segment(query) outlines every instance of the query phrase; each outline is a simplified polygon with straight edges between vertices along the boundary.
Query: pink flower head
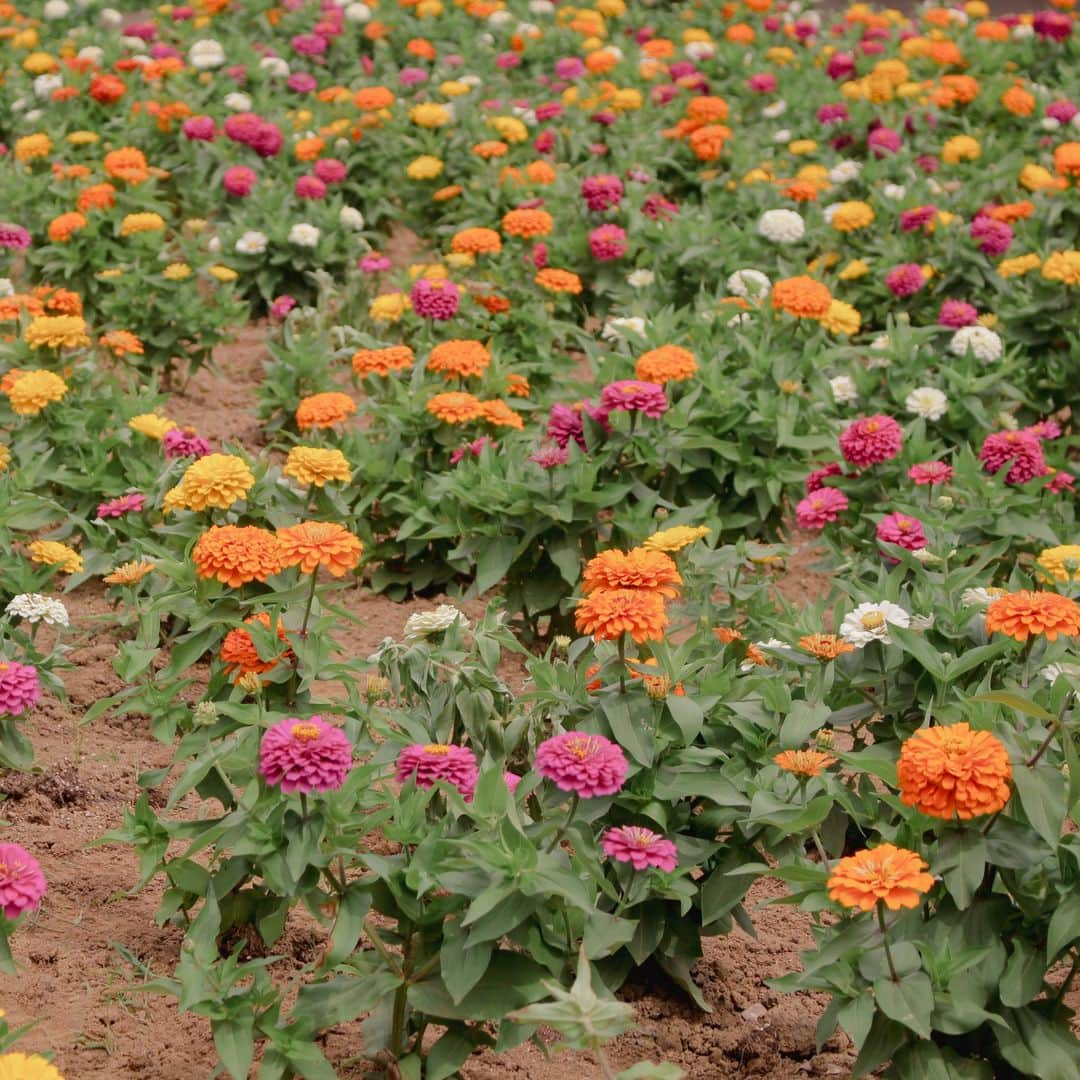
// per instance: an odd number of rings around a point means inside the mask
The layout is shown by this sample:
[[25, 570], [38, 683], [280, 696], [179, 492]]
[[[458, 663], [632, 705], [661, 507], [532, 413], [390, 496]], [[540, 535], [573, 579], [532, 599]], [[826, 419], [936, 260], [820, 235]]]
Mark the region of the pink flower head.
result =
[[287, 314], [297, 305], [296, 299], [290, 295], [286, 294], [282, 294], [275, 298], [270, 306], [269, 313], [272, 318], [277, 320], [284, 319]]
[[549, 738], [538, 747], [534, 764], [537, 772], [562, 790], [572, 792], [583, 798], [613, 795], [623, 787], [628, 771], [628, 763], [620, 747], [603, 736], [567, 731]]
[[0, 715], [19, 716], [36, 703], [40, 695], [40, 687], [37, 670], [34, 666], [11, 661], [0, 661]]
[[1055, 420], [1042, 420], [1024, 430], [1033, 435], [1040, 440], [1051, 440], [1059, 438], [1062, 434], [1062, 430]]
[[899, 220], [902, 231], [908, 233], [920, 230], [929, 231], [935, 220], [938, 211], [936, 206], [932, 204], [927, 204], [901, 212]]
[[449, 461], [450, 465], [456, 465], [467, 456], [479, 457], [485, 447], [497, 448], [498, 444], [486, 436], [482, 436], [473, 441], [455, 449], [451, 454]]
[[646, 828], [635, 826], [623, 826], [607, 829], [602, 838], [602, 847], [605, 854], [617, 861], [630, 863], [636, 871], [654, 867], [669, 872], [676, 868], [678, 860], [676, 846], [672, 841]]
[[627, 248], [627, 237], [624, 229], [614, 224], [606, 224], [593, 229], [589, 234], [588, 238], [590, 250], [594, 258], [601, 262], [614, 261], [626, 254]]
[[420, 316], [438, 321], [449, 321], [457, 313], [460, 301], [460, 293], [458, 288], [452, 281], [418, 278], [411, 289], [410, 298], [413, 310]]
[[545, 470], [550, 470], [567, 463], [569, 459], [568, 446], [549, 445], [540, 449], [529, 455], [528, 460], [538, 465]]
[[539, 122], [546, 122], [561, 116], [564, 110], [562, 104], [558, 102], [549, 102], [537, 106], [535, 110], [536, 117]]
[[928, 546], [922, 522], [912, 516], [895, 512], [886, 516], [878, 522], [876, 529], [877, 539], [882, 542], [895, 544], [909, 551], [919, 550]]
[[15, 920], [24, 913], [38, 908], [47, 888], [45, 877], [38, 862], [22, 846], [12, 843], [0, 843], [0, 912], [7, 920]]
[[308, 174], [298, 177], [294, 189], [296, 197], [307, 200], [321, 200], [326, 196], [327, 188], [325, 183], [315, 175]]
[[1071, 474], [1064, 470], [1057, 470], [1051, 469], [1052, 477], [1045, 483], [1045, 488], [1053, 494], [1058, 494], [1064, 491], [1074, 492], [1075, 486], [1075, 478]]
[[14, 223], [2, 222], [0, 226], [0, 248], [12, 250], [24, 250], [29, 247], [31, 240], [31, 235], [25, 227]]
[[893, 294], [898, 297], [906, 297], [912, 295], [922, 289], [925, 284], [925, 279], [918, 263], [908, 263], [899, 265], [890, 270], [886, 276], [886, 285]]
[[855, 71], [855, 59], [850, 53], [838, 52], [830, 56], [826, 70], [828, 76], [835, 81], [847, 81]]
[[289, 75], [286, 81], [286, 85], [288, 89], [296, 93], [305, 94], [309, 94], [315, 90], [317, 86], [317, 80], [311, 74], [304, 72], [297, 72]]
[[850, 117], [849, 111], [846, 105], [842, 103], [830, 103], [819, 107], [816, 113], [816, 117], [819, 123], [826, 124], [839, 123], [847, 121]]
[[987, 215], [980, 215], [975, 218], [970, 227], [970, 236], [979, 243], [979, 249], [983, 254], [994, 257], [1004, 254], [1011, 246], [1014, 236], [1013, 230], [1007, 223], [993, 219]]
[[825, 481], [831, 477], [843, 475], [843, 467], [837, 462], [832, 462], [810, 473], [807, 477], [805, 483], [807, 495], [826, 487]]
[[848, 509], [849, 502], [844, 493], [834, 488], [821, 487], [801, 500], [796, 507], [797, 520], [800, 528], [818, 531], [824, 529], [825, 525], [836, 521], [840, 513]]
[[363, 257], [359, 262], [359, 268], [366, 273], [373, 273], [385, 271], [391, 269], [393, 263], [388, 257], [378, 253], [372, 253]]
[[191, 116], [184, 121], [181, 129], [184, 136], [191, 141], [213, 141], [216, 134], [216, 125], [212, 117], [203, 115]]
[[978, 317], [978, 310], [972, 305], [964, 301], [948, 299], [944, 301], [939, 311], [938, 318], [939, 325], [956, 329], [975, 324]]
[[226, 192], [231, 195], [245, 197], [250, 193], [257, 180], [256, 173], [251, 168], [241, 165], [229, 167], [224, 173], [222, 183]]
[[653, 220], [669, 220], [678, 213], [678, 205], [658, 193], [650, 193], [643, 201], [641, 209], [643, 214]]
[[279, 786], [284, 793], [336, 790], [342, 786], [352, 766], [352, 746], [342, 730], [324, 721], [321, 716], [316, 715], [307, 719], [287, 718], [269, 728], [263, 735], [259, 753], [259, 771], [268, 784]]
[[97, 508], [97, 518], [118, 518], [132, 512], [138, 512], [144, 509], [145, 503], [145, 496], [140, 493], [131, 493], [99, 504]]
[[547, 437], [555, 440], [560, 449], [565, 449], [571, 438], [575, 440], [581, 449], [585, 449], [584, 426], [582, 413], [562, 403], [557, 403], [552, 406], [549, 416], [547, 431]]
[[514, 794], [522, 778], [521, 776], [509, 771], [504, 771], [504, 781], [512, 796]]
[[318, 34], [301, 34], [293, 37], [291, 41], [292, 48], [296, 53], [306, 56], [322, 56], [330, 45], [326, 38]]
[[1058, 100], [1047, 105], [1045, 112], [1046, 116], [1057, 121], [1061, 124], [1065, 124], [1070, 122], [1079, 110], [1072, 102], [1064, 100]]
[[284, 143], [284, 136], [276, 124], [268, 121], [260, 121], [258, 128], [253, 139], [250, 144], [255, 151], [260, 157], [267, 158], [274, 157], [280, 152]]
[[478, 776], [478, 768], [474, 752], [462, 746], [432, 743], [408, 745], [399, 753], [396, 766], [396, 780], [402, 784], [411, 776], [417, 787], [430, 788], [438, 781], [444, 781], [455, 787], [466, 801], [472, 800]]
[[201, 458], [209, 454], [211, 448], [208, 440], [196, 434], [195, 429], [190, 427], [169, 429], [165, 434], [162, 439], [165, 458], [172, 459], [184, 457]]
[[747, 80], [747, 86], [750, 91], [757, 93], [771, 93], [777, 88], [777, 80], [775, 75], [770, 72], [764, 72], [762, 73], [756, 73]]
[[621, 380], [609, 384], [602, 389], [601, 396], [601, 406], [608, 411], [619, 411], [640, 412], [650, 418], [659, 418], [668, 410], [668, 403], [663, 386], [655, 383], [632, 380]]
[[624, 190], [622, 182], [617, 176], [610, 174], [602, 174], [586, 178], [581, 185], [581, 193], [590, 211], [602, 211], [617, 207], [623, 198]]
[[347, 176], [347, 167], [342, 161], [332, 158], [322, 158], [315, 162], [314, 171], [317, 177], [326, 184], [337, 184], [343, 182]]
[[530, 257], [533, 265], [537, 269], [543, 269], [547, 267], [549, 262], [549, 252], [547, 244], [541, 241], [534, 244]]
[[1037, 476], [1046, 475], [1047, 468], [1039, 439], [1027, 431], [990, 433], [985, 439], [979, 455], [986, 472], [996, 475], [1006, 463], [1012, 463], [1005, 478], [1007, 484], [1024, 484]]
[[258, 138], [260, 129], [264, 122], [258, 115], [250, 112], [240, 112], [228, 116], [224, 122], [224, 132], [229, 139], [248, 145], [253, 145]]
[[538, 154], [545, 154], [549, 153], [554, 149], [556, 138], [555, 132], [551, 129], [547, 129], [538, 135], [533, 144], [534, 148]]
[[427, 81], [428, 77], [428, 73], [425, 69], [417, 67], [406, 67], [401, 70], [398, 77], [399, 85], [404, 87], [408, 87], [421, 84]]
[[1058, 42], [1063, 42], [1071, 36], [1072, 30], [1072, 21], [1069, 15], [1063, 12], [1040, 10], [1034, 15], [1032, 26], [1038, 36], [1051, 39]]
[[889, 127], [881, 126], [872, 131], [867, 138], [868, 145], [876, 157], [882, 157], [887, 154], [896, 153], [901, 147], [902, 143], [900, 134]]
[[870, 417], [858, 419], [849, 425], [839, 436], [840, 449], [845, 460], [858, 467], [863, 468], [889, 460], [897, 456], [902, 448], [903, 437], [900, 425], [891, 417], [880, 413]]
[[557, 61], [555, 65], [555, 73], [558, 79], [574, 79], [583, 77], [586, 73], [586, 67], [583, 61], [577, 57], [567, 57]]
[[940, 484], [945, 484], [951, 480], [953, 473], [953, 468], [949, 464], [939, 461], [914, 464], [908, 471], [907, 475], [915, 484], [920, 486]]

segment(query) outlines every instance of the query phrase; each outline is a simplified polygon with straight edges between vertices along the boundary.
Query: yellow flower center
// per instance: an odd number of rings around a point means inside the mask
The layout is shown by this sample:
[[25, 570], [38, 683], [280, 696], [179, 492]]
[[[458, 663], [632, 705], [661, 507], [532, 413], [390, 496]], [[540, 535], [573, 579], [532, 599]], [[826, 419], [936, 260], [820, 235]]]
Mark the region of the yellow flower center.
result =
[[869, 421], [865, 426], [865, 431], [869, 433], [874, 433], [878, 430], [880, 425], [877, 421]]
[[885, 622], [885, 618], [881, 612], [870, 612], [861, 617], [861, 624], [864, 629], [871, 631], [881, 628]]
[[585, 760], [593, 752], [595, 745], [594, 740], [588, 736], [574, 739], [568, 741], [566, 745], [568, 750], [572, 755], [580, 760]]
[[438, 756], [445, 756], [450, 753], [451, 747], [446, 744], [433, 744], [427, 744], [424, 748], [424, 752], [429, 755]]
[[310, 723], [296, 723], [290, 730], [291, 736], [298, 741], [306, 742], [311, 741], [316, 741], [320, 735], [320, 730], [317, 725]]

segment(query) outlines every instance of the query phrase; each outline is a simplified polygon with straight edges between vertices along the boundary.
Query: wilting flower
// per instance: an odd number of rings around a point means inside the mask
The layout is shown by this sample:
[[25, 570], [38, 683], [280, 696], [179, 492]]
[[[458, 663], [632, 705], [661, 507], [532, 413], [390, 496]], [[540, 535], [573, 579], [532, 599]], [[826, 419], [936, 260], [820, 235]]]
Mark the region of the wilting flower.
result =
[[643, 541], [641, 547], [647, 550], [670, 553], [680, 551], [697, 540], [707, 537], [711, 531], [707, 526], [676, 526], [668, 529], [659, 531]]
[[655, 591], [666, 597], [675, 597], [682, 579], [673, 560], [661, 551], [639, 547], [626, 552], [613, 549], [602, 552], [590, 560], [585, 569], [582, 584], [583, 593], [590, 594], [598, 590], [638, 589]]
[[351, 469], [348, 461], [340, 450], [305, 446], [295, 446], [290, 450], [283, 468], [283, 474], [303, 485], [312, 485], [321, 488], [331, 481], [349, 482], [351, 475]]
[[443, 632], [455, 623], [467, 626], [468, 622], [462, 612], [451, 604], [442, 604], [431, 611], [414, 613], [409, 616], [403, 629], [403, 641], [418, 640]]
[[899, 454], [902, 447], [903, 437], [899, 424], [889, 416], [879, 414], [856, 420], [843, 431], [839, 438], [839, 445], [845, 460], [859, 467], [866, 467], [889, 460]]
[[24, 913], [38, 908], [47, 888], [45, 877], [37, 860], [19, 845], [12, 843], [0, 843], [0, 911], [7, 920], [15, 920]]
[[29, 621], [33, 624], [43, 621], [48, 625], [69, 626], [69, 613], [61, 600], [35, 593], [15, 595], [5, 608], [5, 614]]
[[675, 870], [678, 862], [677, 850], [674, 842], [646, 828], [638, 826], [623, 826], [608, 829], [601, 838], [601, 845], [605, 854], [617, 861], [630, 863], [636, 871], [654, 867], [669, 872]]
[[285, 794], [337, 790], [344, 783], [352, 764], [352, 747], [344, 732], [315, 715], [307, 719], [287, 718], [269, 728], [262, 737], [259, 753], [259, 772], [270, 785], [280, 787]]
[[567, 447], [560, 447], [556, 445], [550, 445], [541, 448], [529, 455], [528, 460], [538, 465], [545, 470], [550, 470], [565, 464], [569, 461], [569, 452]]
[[1080, 605], [1068, 598], [1052, 592], [1022, 590], [1002, 597], [991, 603], [986, 613], [986, 633], [1000, 632], [1021, 642], [1026, 642], [1030, 636], [1044, 635], [1049, 641], [1055, 641], [1059, 634], [1069, 637], [1080, 635]]
[[254, 476], [245, 461], [239, 456], [215, 453], [197, 460], [190, 465], [181, 479], [176, 497], [177, 503], [191, 510], [200, 511], [210, 508], [227, 509], [246, 496], [255, 482]]
[[829, 898], [847, 907], [869, 912], [881, 901], [891, 910], [919, 907], [921, 895], [933, 887], [934, 879], [926, 870], [928, 865], [914, 852], [885, 843], [873, 849], [865, 850], [839, 860], [827, 882]]
[[59, 567], [62, 572], [69, 573], [80, 573], [83, 569], [83, 560], [81, 555], [69, 546], [56, 541], [36, 540], [27, 545], [32, 562], [40, 564]]
[[592, 635], [595, 640], [616, 640], [624, 633], [629, 633], [636, 643], [662, 639], [668, 620], [662, 593], [651, 589], [600, 589], [579, 601], [575, 609], [575, 625], [580, 632]]
[[572, 792], [583, 798], [591, 798], [615, 794], [623, 787], [628, 771], [628, 763], [620, 747], [603, 736], [571, 732], [556, 735], [544, 741], [537, 749], [534, 766], [539, 775], [552, 781], [561, 790]]
[[0, 715], [19, 716], [36, 703], [40, 695], [40, 687], [37, 670], [34, 666], [11, 661], [0, 661]]
[[897, 776], [902, 802], [929, 816], [946, 819], [956, 816], [962, 820], [1002, 810], [1009, 800], [1012, 769], [1005, 745], [990, 732], [972, 730], [965, 721], [954, 724], [924, 728], [902, 743], [897, 768]]
[[855, 651], [855, 646], [832, 634], [819, 633], [800, 637], [798, 644], [800, 648], [825, 661], [835, 660], [838, 656]]
[[906, 629], [911, 625], [911, 617], [904, 609], [889, 601], [867, 602], [859, 605], [843, 619], [839, 631], [840, 636], [846, 641], [860, 648], [875, 640], [887, 644], [892, 642], [888, 630], [890, 624]]
[[819, 751], [807, 749], [782, 751], [774, 756], [773, 760], [775, 764], [786, 771], [796, 775], [811, 777], [818, 776], [824, 770], [835, 763], [837, 759], [832, 755]]
[[796, 509], [797, 518], [800, 528], [816, 530], [822, 529], [828, 524], [836, 521], [841, 513], [849, 508], [849, 501], [841, 491], [830, 487], [821, 487], [808, 495], [797, 504]]
[[154, 563], [146, 561], [129, 561], [118, 566], [102, 579], [106, 584], [113, 585], [131, 586], [135, 585], [156, 568]]
[[340, 577], [358, 565], [363, 549], [360, 539], [339, 523], [306, 521], [277, 531], [283, 567], [298, 566], [303, 574], [315, 572], [319, 566], [326, 568], [333, 577]]
[[639, 412], [650, 418], [658, 418], [667, 411], [668, 403], [663, 387], [655, 383], [632, 380], [621, 380], [606, 385], [601, 392], [601, 405], [605, 410]]
[[478, 768], [474, 752], [466, 747], [444, 744], [433, 743], [429, 744], [414, 744], [406, 747], [398, 754], [395, 777], [400, 784], [412, 777], [417, 787], [430, 788], [438, 781], [445, 781], [457, 789], [465, 801], [472, 801], [478, 776]]
[[1052, 547], [1044, 549], [1036, 559], [1036, 565], [1050, 577], [1060, 581], [1075, 581], [1080, 580], [1080, 545], [1072, 544]]
[[282, 557], [281, 542], [275, 534], [258, 526], [214, 526], [201, 535], [191, 553], [198, 577], [206, 579], [215, 579], [235, 589], [251, 581], [263, 582], [282, 570]]

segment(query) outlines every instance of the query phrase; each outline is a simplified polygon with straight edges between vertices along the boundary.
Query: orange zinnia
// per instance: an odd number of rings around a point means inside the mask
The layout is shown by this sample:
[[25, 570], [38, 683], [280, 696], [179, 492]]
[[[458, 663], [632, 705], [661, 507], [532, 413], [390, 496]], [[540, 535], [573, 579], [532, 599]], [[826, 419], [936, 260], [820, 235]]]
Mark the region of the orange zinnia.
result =
[[484, 414], [481, 402], [474, 395], [464, 392], [449, 392], [435, 395], [427, 403], [426, 410], [442, 422], [453, 424], [463, 424], [479, 418]]
[[50, 222], [47, 231], [49, 239], [55, 243], [67, 242], [73, 233], [87, 226], [87, 220], [83, 214], [75, 211], [71, 211], [60, 214]]
[[[289, 659], [293, 655], [291, 649], [287, 648], [270, 660], [264, 660], [260, 657], [250, 632], [243, 628], [238, 627], [228, 632], [222, 644], [219, 657], [225, 665], [226, 673], [236, 682], [249, 673], [262, 674], [272, 670], [280, 661]], [[265, 611], [245, 619], [246, 624], [259, 624], [270, 630], [270, 614]], [[282, 643], [287, 642], [284, 628], [279, 620], [277, 627], [277, 637]]]
[[688, 143], [699, 161], [713, 161], [719, 158], [723, 150], [725, 142], [732, 134], [731, 129], [723, 125], [710, 124], [696, 129], [689, 136]]
[[1050, 642], [1056, 640], [1058, 635], [1073, 636], [1080, 634], [1080, 605], [1070, 599], [1053, 592], [1024, 590], [1005, 596], [993, 602], [986, 611], [986, 629], [988, 633], [999, 631], [1021, 642], [1026, 642], [1030, 636], [1044, 634]]
[[358, 565], [363, 549], [360, 539], [338, 523], [306, 521], [297, 525], [277, 530], [277, 536], [281, 544], [282, 562], [285, 567], [298, 566], [302, 573], [312, 573], [320, 566], [325, 567], [333, 577], [340, 577]]
[[816, 750], [804, 749], [783, 751], [774, 756], [773, 761], [781, 768], [796, 775], [801, 775], [811, 777], [818, 776], [825, 769], [835, 763], [837, 759], [831, 755]]
[[143, 153], [135, 147], [124, 147], [109, 152], [104, 157], [104, 168], [107, 174], [115, 178], [121, 179], [130, 184], [137, 185], [149, 179], [150, 174], [147, 162]]
[[128, 354], [142, 355], [144, 351], [143, 344], [137, 336], [130, 332], [122, 330], [108, 332], [99, 338], [99, 344], [110, 350], [118, 357], [122, 357]]
[[341, 392], [332, 391], [312, 395], [301, 400], [296, 412], [296, 421], [300, 431], [312, 428], [327, 428], [344, 421], [356, 412], [357, 405], [348, 395]]
[[427, 363], [427, 370], [443, 374], [448, 378], [458, 377], [462, 378], [482, 376], [490, 363], [491, 356], [487, 348], [479, 341], [468, 339], [453, 339], [436, 345], [432, 350]]
[[352, 357], [353, 372], [358, 376], [375, 375], [386, 377], [395, 371], [406, 370], [414, 365], [415, 355], [409, 346], [400, 345], [377, 349], [360, 349]]
[[556, 268], [543, 268], [534, 276], [534, 283], [551, 292], [579, 295], [583, 287], [581, 279], [578, 275], [572, 272]]
[[522, 417], [505, 402], [500, 399], [480, 401], [481, 416], [484, 421], [497, 427], [507, 427], [517, 430], [523, 430], [524, 425]]
[[537, 209], [517, 209], [507, 212], [502, 219], [502, 229], [509, 235], [525, 238], [549, 235], [553, 229], [554, 221], [551, 215], [545, 211]]
[[198, 577], [206, 579], [215, 579], [234, 588], [252, 581], [264, 582], [282, 569], [281, 544], [277, 537], [268, 530], [253, 526], [229, 526], [213, 526], [200, 537], [193, 548], [192, 555]]
[[483, 254], [498, 253], [502, 247], [501, 236], [493, 229], [478, 227], [473, 227], [461, 230], [453, 236], [451, 243], [452, 252], [460, 254]]
[[774, 285], [772, 291], [772, 304], [774, 309], [781, 309], [797, 317], [804, 318], [820, 318], [827, 314], [832, 300], [831, 294], [827, 286], [806, 275], [779, 280]]
[[359, 109], [367, 111], [375, 111], [388, 108], [394, 104], [395, 97], [392, 91], [382, 85], [359, 89], [353, 97], [353, 104]]
[[929, 816], [950, 820], [955, 815], [963, 820], [1000, 811], [1009, 802], [1012, 771], [1006, 746], [990, 732], [972, 730], [965, 721], [955, 724], [921, 729], [902, 744], [897, 770], [898, 782], [903, 803]]
[[642, 381], [657, 383], [662, 385], [670, 381], [683, 381], [693, 376], [699, 370], [695, 357], [691, 351], [677, 345], [665, 345], [645, 352], [638, 360], [635, 367], [635, 377]]
[[633, 589], [654, 591], [664, 597], [675, 597], [678, 593], [678, 586], [682, 584], [682, 579], [673, 560], [666, 553], [639, 547], [626, 552], [614, 549], [602, 552], [590, 560], [586, 567], [583, 578], [583, 592], [589, 594], [602, 590], [622, 590]]
[[862, 851], [842, 859], [837, 863], [827, 882], [829, 898], [847, 907], [869, 912], [881, 901], [891, 910], [919, 907], [921, 895], [933, 887], [934, 879], [926, 870], [928, 866], [916, 853], [884, 842], [876, 848]]
[[832, 660], [841, 655], [855, 651], [855, 646], [832, 634], [819, 634], [801, 636], [798, 643], [800, 648], [823, 660]]
[[592, 635], [595, 641], [616, 640], [628, 632], [637, 644], [662, 639], [668, 620], [663, 597], [658, 590], [622, 588], [597, 590], [579, 602], [575, 610], [575, 623], [578, 631]]
[[92, 185], [85, 188], [78, 195], [76, 201], [77, 209], [82, 212], [93, 210], [106, 210], [115, 205], [116, 188], [111, 184], [105, 182]]

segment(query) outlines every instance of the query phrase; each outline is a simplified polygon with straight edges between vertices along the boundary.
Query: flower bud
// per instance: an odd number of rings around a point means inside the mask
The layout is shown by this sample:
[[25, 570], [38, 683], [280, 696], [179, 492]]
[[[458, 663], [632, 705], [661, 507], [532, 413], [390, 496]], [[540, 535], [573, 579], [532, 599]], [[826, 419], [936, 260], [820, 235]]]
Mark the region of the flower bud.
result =
[[666, 674], [655, 676], [645, 676], [643, 680], [646, 692], [649, 698], [654, 701], [663, 701], [667, 696], [671, 688], [672, 682], [671, 678]]
[[256, 696], [260, 694], [262, 689], [262, 681], [257, 672], [247, 672], [237, 680], [237, 685], [241, 688], [248, 694], [252, 696]]
[[366, 699], [371, 705], [388, 700], [390, 692], [390, 683], [387, 678], [377, 675], [368, 675], [363, 681], [363, 692]]
[[937, 499], [935, 504], [937, 508], [944, 510], [949, 510], [953, 508], [954, 504], [954, 500], [951, 496], [945, 495], [941, 495]]
[[195, 706], [193, 712], [193, 717], [195, 726], [209, 726], [215, 723], [218, 718], [218, 712], [215, 703], [211, 701], [202, 701]]

